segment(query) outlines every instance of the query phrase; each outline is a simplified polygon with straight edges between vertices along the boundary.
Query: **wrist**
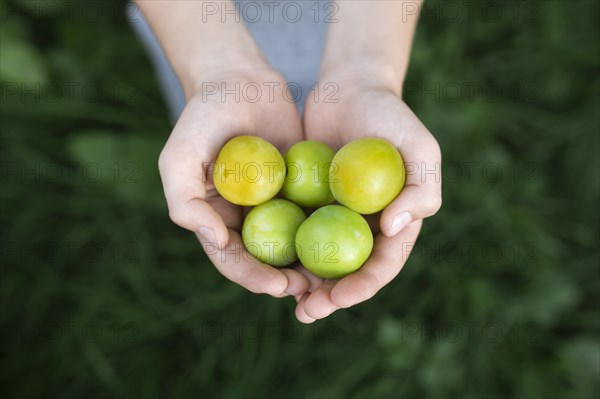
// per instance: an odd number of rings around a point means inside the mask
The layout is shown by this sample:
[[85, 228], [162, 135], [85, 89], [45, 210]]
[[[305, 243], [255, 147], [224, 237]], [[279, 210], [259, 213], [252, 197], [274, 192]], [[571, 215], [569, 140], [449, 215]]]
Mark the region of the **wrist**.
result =
[[[216, 6], [204, 0], [170, 2], [166, 1], [148, 1], [136, 0], [136, 1], [161, 45], [188, 98], [195, 88], [204, 78], [220, 71], [244, 66], [255, 67], [266, 64], [257, 45], [238, 15], [231, 15], [225, 19], [222, 15], [207, 13], [207, 6]], [[218, 5], [232, 14], [237, 14], [232, 0], [224, 0]]]
[[257, 49], [239, 48], [225, 47], [196, 53], [194, 57], [186, 62], [178, 66], [174, 66], [176, 73], [184, 89], [187, 98], [197, 92], [204, 82], [211, 81], [225, 81], [227, 76], [250, 74], [248, 71], [255, 71], [272, 69]]
[[390, 63], [372, 58], [355, 60], [333, 61], [323, 62], [319, 74], [319, 80], [321, 83], [328, 82], [332, 82], [339, 86], [341, 91], [352, 88], [363, 89], [373, 89], [389, 91], [401, 97], [404, 73], [400, 73], [396, 67]]
[[[421, 0], [414, 1], [355, 1], [336, 1], [340, 11], [335, 16], [343, 23], [333, 24], [329, 27], [322, 66], [321, 76], [328, 79], [339, 80], [341, 84], [364, 85], [379, 89], [386, 89], [400, 96], [407, 68]], [[360, 34], [355, 33], [360, 29]]]

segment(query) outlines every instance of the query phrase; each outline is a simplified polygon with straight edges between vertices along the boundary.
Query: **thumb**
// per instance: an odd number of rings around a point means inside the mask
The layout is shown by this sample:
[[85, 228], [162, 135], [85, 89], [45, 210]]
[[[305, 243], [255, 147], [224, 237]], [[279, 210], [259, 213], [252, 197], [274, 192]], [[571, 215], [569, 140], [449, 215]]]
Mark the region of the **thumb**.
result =
[[229, 232], [221, 216], [216, 212], [212, 206], [202, 199], [195, 198], [183, 203], [169, 204], [169, 216], [173, 222], [182, 227], [198, 234], [207, 242], [220, 246], [226, 246], [229, 241]]
[[435, 191], [427, 192], [424, 186], [409, 185], [404, 188], [396, 199], [386, 207], [381, 216], [380, 223], [380, 227], [383, 234], [389, 237], [395, 236], [409, 224], [416, 220], [420, 220], [433, 215], [439, 210], [442, 204], [441, 194]]

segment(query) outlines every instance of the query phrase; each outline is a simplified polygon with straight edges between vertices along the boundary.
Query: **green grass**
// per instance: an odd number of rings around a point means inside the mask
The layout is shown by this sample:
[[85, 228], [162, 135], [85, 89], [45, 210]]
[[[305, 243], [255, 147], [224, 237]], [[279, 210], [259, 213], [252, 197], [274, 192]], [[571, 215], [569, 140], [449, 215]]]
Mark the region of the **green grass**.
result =
[[[599, 397], [600, 354], [599, 157], [600, 33], [596, 1], [502, 2], [500, 19], [490, 18], [498, 3], [458, 2], [462, 15], [456, 22], [447, 21], [453, 11], [440, 2], [428, 1], [417, 33], [405, 93], [406, 100], [440, 141], [444, 160], [444, 205], [439, 214], [425, 223], [419, 242], [400, 276], [370, 301], [306, 327], [293, 319], [294, 301], [254, 295], [225, 280], [207, 260], [194, 236], [170, 223], [155, 163], [171, 126], [147, 57], [124, 19], [105, 17], [94, 23], [79, 17], [43, 15], [32, 1], [3, 3], [0, 29], [1, 129], [1, 175], [0, 388], [4, 398], [145, 397], [263, 397], [588, 398]], [[106, 15], [121, 15], [123, 2], [92, 2]]]

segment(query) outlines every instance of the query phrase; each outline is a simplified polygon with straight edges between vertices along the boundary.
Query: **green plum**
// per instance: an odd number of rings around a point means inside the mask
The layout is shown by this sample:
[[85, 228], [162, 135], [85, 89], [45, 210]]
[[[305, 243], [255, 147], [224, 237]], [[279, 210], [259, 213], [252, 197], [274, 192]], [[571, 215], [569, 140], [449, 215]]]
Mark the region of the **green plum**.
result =
[[242, 239], [245, 247], [252, 255], [261, 261], [270, 265], [280, 267], [287, 265], [298, 259], [295, 246], [295, 237], [298, 228], [306, 218], [303, 210], [292, 202], [282, 199], [272, 199], [253, 208], [245, 218], [242, 229]]
[[368, 137], [351, 141], [342, 147], [335, 155], [332, 161], [330, 173], [331, 177], [330, 186], [333, 195], [338, 202], [351, 209], [362, 214], [371, 214], [381, 211], [394, 200], [403, 188], [405, 180], [405, 168], [400, 152], [389, 142], [383, 138]]
[[284, 157], [286, 165], [287, 173], [281, 192], [283, 196], [304, 207], [319, 207], [331, 203], [334, 199], [329, 186], [329, 173], [331, 161], [335, 154], [334, 151], [325, 144], [318, 141], [306, 140], [297, 143], [290, 148]]
[[261, 204], [274, 197], [282, 187], [285, 177], [285, 163], [277, 148], [267, 141], [259, 137], [253, 136], [237, 136], [228, 141], [221, 149], [214, 164], [213, 179], [215, 187], [221, 196], [233, 204], [249, 206]]
[[367, 221], [358, 213], [341, 205], [329, 205], [318, 209], [309, 216], [300, 226], [296, 234], [296, 249], [301, 263], [311, 272], [315, 275], [324, 278], [340, 278], [359, 269], [368, 258], [373, 248], [373, 236]]

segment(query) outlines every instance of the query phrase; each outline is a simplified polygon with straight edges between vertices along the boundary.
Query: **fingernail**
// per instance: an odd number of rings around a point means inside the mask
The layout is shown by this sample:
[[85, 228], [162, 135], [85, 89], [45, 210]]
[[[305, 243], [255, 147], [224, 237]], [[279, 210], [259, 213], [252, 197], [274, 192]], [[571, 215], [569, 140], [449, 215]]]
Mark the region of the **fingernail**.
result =
[[405, 211], [394, 216], [390, 230], [390, 236], [394, 236], [407, 226], [408, 224], [412, 222], [412, 217], [410, 213]]
[[204, 241], [206, 241], [210, 243], [216, 243], [216, 238], [213, 230], [214, 229], [203, 226], [201, 226], [198, 230], [198, 234], [202, 237]]

